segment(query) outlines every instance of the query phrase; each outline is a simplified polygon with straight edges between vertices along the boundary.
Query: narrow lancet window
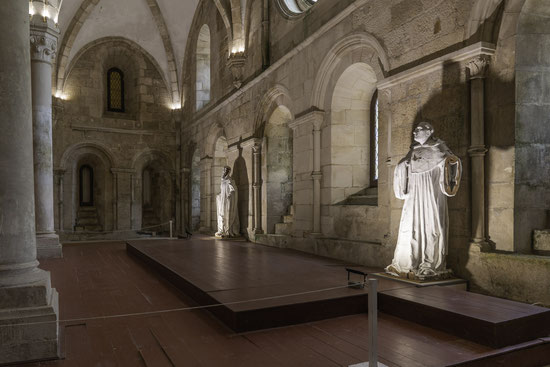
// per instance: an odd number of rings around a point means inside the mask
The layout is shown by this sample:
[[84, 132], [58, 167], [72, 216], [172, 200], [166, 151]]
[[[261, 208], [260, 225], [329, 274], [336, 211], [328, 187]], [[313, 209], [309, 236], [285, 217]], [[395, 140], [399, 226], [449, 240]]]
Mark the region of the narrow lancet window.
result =
[[107, 74], [107, 110], [115, 112], [124, 112], [124, 75], [122, 71], [116, 68], [110, 68]]

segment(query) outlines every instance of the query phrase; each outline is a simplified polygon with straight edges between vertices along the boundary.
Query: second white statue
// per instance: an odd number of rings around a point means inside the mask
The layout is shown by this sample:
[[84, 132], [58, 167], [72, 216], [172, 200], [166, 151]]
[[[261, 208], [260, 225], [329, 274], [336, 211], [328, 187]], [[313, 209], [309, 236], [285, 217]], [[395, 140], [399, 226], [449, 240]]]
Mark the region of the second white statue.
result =
[[216, 196], [217, 212], [217, 219], [218, 229], [215, 236], [220, 238], [225, 237], [239, 237], [240, 227], [238, 212], [238, 192], [234, 181], [230, 175], [231, 171], [231, 167], [225, 166], [223, 172], [221, 179], [220, 193]]
[[396, 166], [394, 177], [394, 191], [397, 198], [405, 201], [401, 218], [397, 243], [392, 264], [386, 267], [386, 272], [396, 276], [405, 277], [413, 276], [420, 279], [434, 278], [450, 273], [446, 267], [448, 227], [448, 211], [446, 197], [454, 196], [458, 191], [462, 169], [460, 159], [454, 155], [442, 140], [433, 137], [434, 129], [428, 122], [421, 122], [415, 129], [413, 133], [415, 141], [406, 157]]

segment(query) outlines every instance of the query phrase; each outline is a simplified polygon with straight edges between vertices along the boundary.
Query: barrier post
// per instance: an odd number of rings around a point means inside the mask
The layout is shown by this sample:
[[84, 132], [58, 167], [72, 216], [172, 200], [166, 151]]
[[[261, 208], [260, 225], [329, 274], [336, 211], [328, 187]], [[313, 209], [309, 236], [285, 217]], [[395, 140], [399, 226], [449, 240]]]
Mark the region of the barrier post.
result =
[[377, 325], [377, 279], [368, 279], [369, 292], [368, 295], [368, 345], [369, 361], [349, 366], [350, 367], [387, 367], [386, 365], [378, 362]]
[[173, 238], [173, 220], [171, 220], [169, 221], [170, 229], [170, 238]]

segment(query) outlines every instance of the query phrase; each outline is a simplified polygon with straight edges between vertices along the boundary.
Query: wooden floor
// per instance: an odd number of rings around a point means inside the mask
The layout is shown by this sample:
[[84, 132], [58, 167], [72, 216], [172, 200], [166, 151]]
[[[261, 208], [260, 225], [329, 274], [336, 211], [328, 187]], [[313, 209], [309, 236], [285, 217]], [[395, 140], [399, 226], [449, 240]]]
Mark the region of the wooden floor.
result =
[[[283, 326], [354, 314], [364, 313], [367, 308], [367, 286], [361, 289], [349, 288], [345, 262], [286, 249], [281, 249], [245, 242], [215, 240], [212, 236], [195, 236], [190, 240], [127, 240], [127, 250], [144, 261], [201, 305], [221, 304], [209, 310], [235, 332], [242, 332]], [[396, 290], [415, 286], [384, 279], [379, 279], [379, 290]], [[364, 278], [355, 274], [351, 281], [363, 282]], [[361, 268], [362, 271], [372, 273], [382, 269]]]
[[[155, 366], [250, 367], [267, 366], [344, 366], [365, 361], [368, 357], [367, 342], [368, 321], [366, 315], [355, 315], [295, 326], [237, 335], [233, 333], [204, 310], [152, 314], [145, 316], [119, 317], [100, 320], [84, 320], [60, 324], [63, 360], [30, 364], [26, 366]], [[41, 268], [52, 271], [52, 282], [60, 294], [60, 316], [62, 320], [165, 310], [195, 305], [171, 285], [151, 271], [141, 262], [127, 254], [124, 242], [64, 245], [64, 258], [42, 261]], [[384, 314], [379, 314], [379, 337], [380, 361], [389, 366], [452, 366], [467, 361], [463, 366], [540, 366], [537, 361], [531, 363], [530, 355], [545, 353], [550, 356], [550, 341], [540, 339], [521, 349], [528, 356], [522, 356], [521, 364], [513, 361], [509, 349], [495, 350], [425, 327]]]

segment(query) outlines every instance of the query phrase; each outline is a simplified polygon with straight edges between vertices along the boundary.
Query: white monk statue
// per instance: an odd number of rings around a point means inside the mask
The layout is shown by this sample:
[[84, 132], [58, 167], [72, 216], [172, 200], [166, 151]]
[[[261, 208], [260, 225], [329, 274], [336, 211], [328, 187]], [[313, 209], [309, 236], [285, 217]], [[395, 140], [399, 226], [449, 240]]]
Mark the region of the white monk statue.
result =
[[460, 159], [452, 153], [443, 141], [433, 136], [434, 130], [431, 124], [422, 121], [414, 130], [413, 135], [415, 141], [406, 157], [400, 161], [394, 172], [394, 192], [398, 199], [405, 200], [401, 218], [397, 243], [392, 264], [385, 268], [386, 272], [396, 276], [408, 276], [412, 272], [418, 279], [434, 278], [451, 272], [446, 269], [447, 242], [449, 221], [448, 217], [447, 196], [452, 197], [458, 192], [462, 168]]
[[217, 237], [235, 237], [239, 236], [240, 228], [237, 205], [238, 201], [238, 192], [234, 181], [230, 175], [231, 167], [225, 166], [223, 170], [223, 174], [221, 178], [221, 192], [216, 196], [217, 210], [217, 216], [218, 230], [215, 235]]

